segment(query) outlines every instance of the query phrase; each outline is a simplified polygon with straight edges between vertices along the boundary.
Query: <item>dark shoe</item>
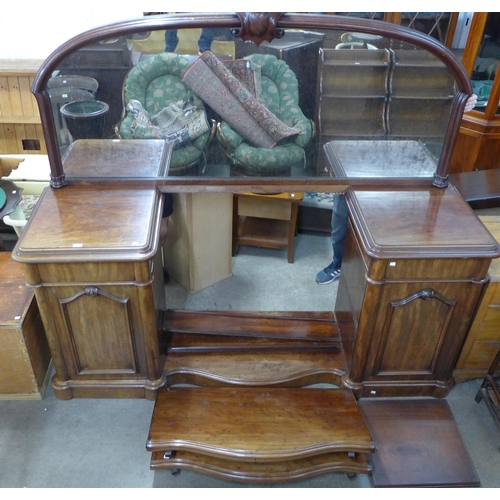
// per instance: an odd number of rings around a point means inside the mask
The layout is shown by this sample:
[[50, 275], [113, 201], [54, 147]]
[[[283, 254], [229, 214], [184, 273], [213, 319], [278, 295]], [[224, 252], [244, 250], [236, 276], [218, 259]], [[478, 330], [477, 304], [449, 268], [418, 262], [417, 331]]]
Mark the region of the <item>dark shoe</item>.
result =
[[331, 283], [340, 277], [340, 269], [336, 267], [333, 261], [332, 263], [317, 274], [316, 279], [317, 284], [327, 284]]

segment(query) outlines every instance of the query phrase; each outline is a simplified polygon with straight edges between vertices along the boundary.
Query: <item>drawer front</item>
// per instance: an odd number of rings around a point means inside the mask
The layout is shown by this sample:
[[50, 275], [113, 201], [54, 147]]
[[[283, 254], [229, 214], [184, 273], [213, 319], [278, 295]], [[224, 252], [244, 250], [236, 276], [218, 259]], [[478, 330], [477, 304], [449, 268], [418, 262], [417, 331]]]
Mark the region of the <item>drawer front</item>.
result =
[[[87, 263], [55, 263], [41, 264], [38, 266], [40, 278], [43, 283], [63, 283], [67, 284], [78, 283], [105, 283], [132, 282], [136, 281], [137, 264], [130, 262], [117, 262], [113, 263], [99, 262], [89, 262]], [[150, 277], [151, 273], [149, 262], [143, 262], [141, 267], [144, 267], [142, 275], [145, 271]]]
[[271, 198], [267, 199], [266, 198], [238, 197], [238, 214], [244, 216], [267, 218], [281, 220], [291, 220], [291, 214], [292, 202], [287, 200]]
[[396, 281], [403, 280], [419, 281], [436, 280], [469, 280], [473, 279], [480, 280], [485, 277], [487, 269], [487, 265], [476, 259], [394, 259], [396, 260], [373, 261], [371, 265], [369, 274], [371, 278], [378, 280]]

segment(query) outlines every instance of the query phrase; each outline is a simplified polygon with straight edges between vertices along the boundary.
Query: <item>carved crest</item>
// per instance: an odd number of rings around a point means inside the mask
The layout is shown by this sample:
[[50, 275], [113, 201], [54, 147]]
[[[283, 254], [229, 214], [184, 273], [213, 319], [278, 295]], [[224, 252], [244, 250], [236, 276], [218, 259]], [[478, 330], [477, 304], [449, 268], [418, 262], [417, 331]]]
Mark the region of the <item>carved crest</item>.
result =
[[277, 22], [284, 13], [270, 12], [259, 13], [253, 12], [238, 12], [237, 14], [241, 21], [242, 26], [232, 30], [233, 36], [242, 38], [245, 41], [250, 41], [259, 46], [264, 40], [270, 42], [275, 38], [280, 38], [284, 36], [284, 29], [277, 29]]

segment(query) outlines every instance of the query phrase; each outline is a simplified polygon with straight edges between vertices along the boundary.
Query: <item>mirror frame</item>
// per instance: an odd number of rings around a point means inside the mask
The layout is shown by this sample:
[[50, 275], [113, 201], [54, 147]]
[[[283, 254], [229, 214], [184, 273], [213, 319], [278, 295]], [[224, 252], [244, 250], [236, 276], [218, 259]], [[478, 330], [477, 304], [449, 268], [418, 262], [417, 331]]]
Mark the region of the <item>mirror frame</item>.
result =
[[[59, 150], [49, 96], [46, 87], [48, 80], [61, 62], [73, 52], [89, 44], [130, 34], [157, 30], [214, 27], [232, 29], [233, 35], [258, 44], [283, 36], [285, 29], [327, 30], [332, 29], [380, 35], [415, 45], [431, 53], [443, 62], [454, 76], [458, 90], [452, 104], [450, 117], [444, 140], [442, 151], [432, 184], [442, 188], [448, 186], [448, 173], [450, 160], [458, 134], [466, 101], [473, 91], [468, 74], [462, 64], [448, 48], [434, 38], [414, 30], [382, 21], [334, 15], [282, 13], [248, 13], [192, 13], [146, 16], [136, 19], [118, 22], [91, 29], [72, 38], [53, 51], [40, 67], [32, 86], [32, 91], [38, 103], [51, 171], [50, 185], [54, 188], [62, 188], [68, 184]], [[388, 179], [376, 179], [362, 178], [349, 180], [331, 177], [305, 178], [249, 178], [235, 177], [225, 178], [169, 177], [158, 181], [160, 185], [167, 186], [169, 191], [218, 191], [239, 192], [252, 190], [263, 192], [275, 190], [278, 184], [282, 190], [296, 190], [300, 186], [307, 186], [307, 190], [328, 191], [338, 191], [350, 185], [382, 185], [386, 187], [392, 182]], [[408, 185], [415, 185], [415, 180], [402, 181]]]

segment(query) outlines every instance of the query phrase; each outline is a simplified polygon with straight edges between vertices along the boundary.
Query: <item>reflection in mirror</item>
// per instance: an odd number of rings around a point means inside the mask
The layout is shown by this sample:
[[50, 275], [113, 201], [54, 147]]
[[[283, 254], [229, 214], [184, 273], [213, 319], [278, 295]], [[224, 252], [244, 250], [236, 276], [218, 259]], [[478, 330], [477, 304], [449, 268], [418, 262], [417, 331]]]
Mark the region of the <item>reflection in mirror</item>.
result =
[[471, 76], [473, 91], [478, 97], [478, 103], [474, 110], [484, 112], [488, 104], [489, 99], [495, 76], [498, 70], [500, 59], [500, 12], [489, 12], [487, 17], [483, 35]]
[[[62, 61], [47, 84], [63, 163], [74, 141], [154, 139], [166, 140], [173, 147], [168, 175], [211, 178], [225, 178], [239, 176], [310, 178], [334, 176], [349, 177], [432, 177], [436, 170], [457, 88], [451, 71], [433, 54], [408, 43], [373, 34], [335, 30], [286, 30], [284, 36], [258, 45], [233, 37], [230, 29], [203, 29], [199, 28], [142, 32], [91, 44], [72, 53]], [[377, 158], [351, 168], [343, 152], [354, 150], [366, 158]], [[414, 158], [418, 158], [419, 168], [407, 168]], [[328, 143], [331, 151], [325, 156], [324, 145]], [[385, 147], [396, 142], [396, 148]]]

